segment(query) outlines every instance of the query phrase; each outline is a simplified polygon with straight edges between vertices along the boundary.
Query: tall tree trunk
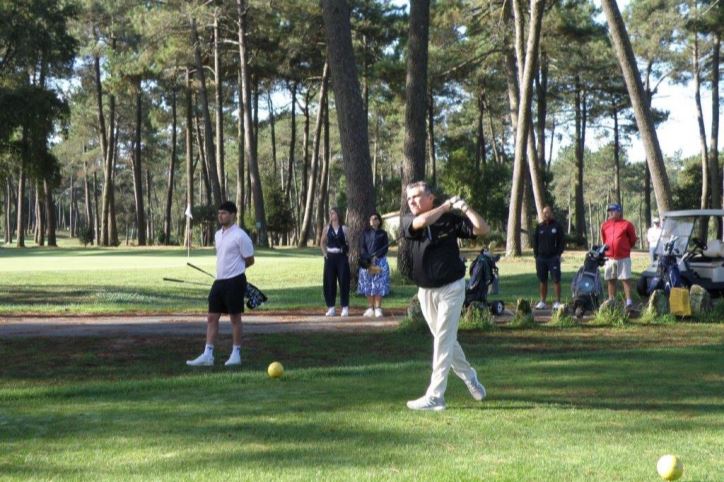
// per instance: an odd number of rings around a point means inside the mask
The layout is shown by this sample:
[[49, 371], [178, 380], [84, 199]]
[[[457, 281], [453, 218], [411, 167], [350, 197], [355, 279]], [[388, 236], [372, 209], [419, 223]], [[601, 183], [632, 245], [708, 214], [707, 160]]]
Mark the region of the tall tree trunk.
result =
[[[704, 122], [700, 91], [701, 84], [700, 71], [699, 44], [698, 35], [695, 31], [693, 34], [693, 56], [692, 63], [694, 90], [694, 95], [697, 117], [697, 124], [698, 128], [701, 153], [702, 183], [700, 203], [700, 208], [705, 209], [709, 207], [711, 198], [710, 185], [711, 177], [709, 171], [708, 153], [705, 127]], [[706, 235], [707, 223], [699, 223], [700, 230], [699, 235], [700, 239], [706, 240]]]
[[[87, 162], [84, 158], [84, 168], [83, 172], [84, 178], [84, 200], [85, 222], [85, 226], [84, 226], [86, 230], [93, 230], [93, 218], [91, 209], [90, 188], [88, 176], [88, 167]], [[93, 244], [93, 240], [91, 238], [91, 244]]]
[[46, 229], [47, 245], [50, 247], [57, 247], [56, 230], [55, 206], [51, 187], [47, 179], [43, 179], [44, 204], [46, 223]]
[[244, 134], [243, 95], [243, 85], [242, 80], [241, 71], [239, 68], [238, 75], [239, 116], [237, 132], [238, 152], [237, 174], [236, 187], [236, 202], [239, 212], [237, 218], [237, 222], [240, 227], [244, 229], [244, 215], [245, 211], [243, 203], [245, 198], [244, 185], [245, 187], [245, 147]]
[[100, 245], [100, 222], [98, 196], [98, 183], [96, 171], [93, 171], [93, 196], [94, 200], [93, 204], [94, 222], [94, 237], [97, 245]]
[[45, 246], [45, 231], [46, 229], [44, 207], [44, 197], [42, 193], [40, 180], [35, 182], [35, 220], [36, 218], [35, 232], [36, 242], [38, 246]]
[[481, 170], [481, 166], [485, 164], [486, 152], [484, 128], [484, 112], [485, 114], [484, 90], [481, 88], [477, 101], [478, 113], [477, 120], [476, 143], [476, 152], [475, 165], [476, 171], [480, 176]]
[[548, 68], [548, 57], [545, 49], [540, 49], [539, 58], [539, 65], [538, 74], [535, 78], [535, 83], [537, 103], [537, 117], [536, 121], [537, 139], [537, 147], [536, 151], [538, 155], [538, 164], [542, 174], [546, 170], [545, 141], [545, 128], [547, 113]]
[[76, 204], [75, 189], [73, 173], [71, 172], [70, 176], [69, 203], [69, 223], [70, 227], [69, 232], [70, 237], [73, 238], [76, 236], [76, 231], [75, 229], [77, 221], [76, 220]]
[[217, 8], [214, 13], [213, 34], [214, 32], [214, 55], [215, 89], [216, 113], [216, 160], [220, 186], [221, 200], [227, 200], [225, 170], [224, 147], [223, 124], [223, 106], [222, 83], [223, 81], [221, 73], [219, 41], [219, 13]]
[[12, 244], [14, 227], [12, 221], [13, 191], [13, 183], [10, 175], [6, 176], [5, 203], [5, 244], [8, 245]]
[[300, 237], [298, 241], [298, 248], [306, 247], [313, 215], [319, 156], [320, 144], [324, 106], [326, 102], [328, 74], [329, 67], [326, 61], [323, 69], [319, 98], [319, 106], [315, 126], [312, 153], [311, 168], [306, 196], [304, 214], [300, 232]]
[[296, 98], [298, 83], [293, 81], [290, 90], [291, 94], [290, 135], [290, 139], [289, 156], [287, 166], [286, 184], [284, 188], [285, 196], [287, 200], [291, 201], [291, 189], [293, 177], [292, 173], [293, 173], [295, 158], [296, 130]]
[[[185, 128], [185, 155], [186, 177], [186, 213], [190, 213], [194, 205], [194, 194], [193, 177], [194, 173], [193, 152], [193, 109], [190, 68], [187, 66], [185, 74], [186, 125]], [[192, 244], [192, 218], [187, 215], [185, 217], [184, 246], [190, 248]]]
[[581, 242], [586, 239], [586, 222], [584, 194], [584, 157], [585, 139], [586, 121], [585, 92], [580, 82], [580, 78], [576, 75], [575, 116], [575, 157], [576, 169], [575, 192], [575, 232]]
[[[346, 218], [350, 229], [350, 238], [349, 243], [352, 272], [356, 273], [356, 265], [359, 253], [359, 238], [363, 230], [368, 224], [369, 215], [375, 207], [375, 194], [372, 185], [371, 159], [369, 150], [367, 118], [364, 112], [351, 37], [350, 8], [346, 1], [322, 0], [327, 50], [327, 58], [330, 65], [332, 84], [334, 90], [345, 175], [347, 182], [347, 196], [348, 206]], [[424, 116], [422, 126], [423, 157], [424, 155]]]
[[275, 122], [275, 117], [274, 108], [271, 95], [271, 86], [267, 93], [267, 107], [269, 115], [270, 134], [271, 140], [272, 159], [273, 171], [273, 178], [276, 179], [278, 169], [276, 147]]
[[671, 196], [671, 190], [660, 147], [650, 112], [650, 105], [645, 95], [636, 61], [626, 29], [617, 4], [615, 0], [602, 0], [601, 5], [606, 16], [610, 34], [618, 59], [632, 104], [637, 125], [644, 147], [651, 175], [659, 213], [670, 210], [672, 205]]
[[302, 210], [305, 203], [307, 190], [307, 183], [309, 164], [309, 149], [310, 127], [310, 111], [309, 107], [312, 96], [311, 88], [308, 88], [305, 94], [305, 102], [303, 110], [304, 118], [303, 154], [300, 192], [298, 201], [294, 204], [296, 213], [295, 217], [299, 223], [297, 232], [300, 232], [301, 226], [301, 220], [303, 215]]
[[109, 153], [108, 139], [107, 135], [112, 135], [113, 129], [107, 132], [105, 121], [103, 106], [103, 97], [100, 66], [100, 58], [97, 54], [94, 58], [94, 74], [98, 122], [98, 127], [103, 161], [104, 181], [103, 186], [102, 203], [101, 232], [97, 242], [101, 245], [106, 246], [110, 245], [108, 234], [109, 228], [108, 224], [109, 218], [110, 198], [111, 176], [111, 170], [110, 163], [112, 158]]
[[203, 182], [206, 205], [212, 205], [213, 203], [211, 183], [209, 174], [208, 159], [206, 156], [206, 151], [203, 146], [204, 144], [204, 138], [202, 137], [200, 125], [200, 120], [196, 112], [195, 119], [196, 139], [197, 141], [199, 157], [201, 161], [202, 173], [201, 179]]
[[324, 133], [323, 160], [320, 178], [320, 193], [317, 210], [316, 231], [316, 244], [319, 245], [321, 241], [321, 235], [325, 223], [325, 219], [327, 211], [327, 201], [328, 197], [330, 153], [329, 122], [329, 97], [328, 95], [324, 106]]
[[[402, 186], [400, 202], [400, 217], [409, 214], [405, 187], [411, 182], [423, 180], [425, 175], [425, 146], [426, 134], [425, 130], [427, 106], [428, 49], [430, 16], [430, 0], [411, 0], [408, 30], [408, 43], [406, 64], [405, 117], [404, 157], [402, 168]], [[412, 257], [409, 244], [402, 238], [398, 245], [398, 271], [405, 276], [410, 277], [412, 272]]]
[[437, 185], [435, 144], [434, 123], [434, 99], [431, 90], [428, 92], [427, 109], [428, 114], [427, 119], [427, 148], [431, 172], [431, 179], [433, 187]]
[[109, 220], [109, 243], [114, 246], [119, 246], [117, 223], [115, 197], [115, 172], [116, 168], [115, 164], [116, 154], [116, 149], [115, 144], [117, 136], [117, 132], [115, 130], [113, 147], [111, 150], [111, 167], [110, 199]]
[[174, 79], [174, 85], [172, 91], [172, 99], [171, 103], [172, 115], [171, 150], [171, 154], [169, 164], [168, 180], [166, 194], [166, 200], [164, 218], [164, 244], [169, 245], [171, 241], [171, 213], [173, 196], [174, 182], [174, 177], [177, 159], [177, 87]]
[[[719, 131], [719, 112], [720, 96], [719, 92], [720, 62], [721, 31], [716, 31], [714, 35], [714, 42], [712, 50], [711, 69], [711, 90], [712, 94], [711, 105], [711, 123], [709, 147], [709, 160], [710, 166], [709, 171], [711, 178], [711, 191], [712, 199], [711, 206], [715, 209], [721, 209], [722, 205], [722, 194], [723, 188], [721, 183], [724, 178], [719, 169], [718, 137]], [[722, 225], [721, 218], [718, 218], [717, 228], [718, 240], [722, 238]]]
[[135, 118], [134, 150], [132, 159], [133, 175], [134, 196], [136, 212], [135, 216], [137, 232], [138, 246], [146, 246], [146, 226], [144, 205], [142, 171], [141, 148], [142, 99], [142, 93], [140, 79], [137, 84]]
[[211, 194], [212, 202], [216, 207], [220, 204], [222, 199], [219, 175], [216, 164], [212, 125], [209, 107], [205, 74], [204, 68], [201, 57], [201, 48], [195, 18], [191, 19], [191, 39], [194, 50], [196, 72], [199, 82], [199, 92], [201, 107], [201, 112], [204, 124], [204, 146], [206, 161], [211, 189]]
[[255, 150], [253, 149], [255, 142], [252, 130], [253, 126], [252, 121], [250, 86], [250, 74], [247, 62], [246, 27], [246, 17], [247, 13], [246, 0], [237, 0], [239, 54], [242, 79], [243, 112], [245, 117], [245, 156], [248, 160], [249, 171], [251, 179], [251, 189], [253, 198], [257, 233], [257, 244], [262, 247], [268, 247], [267, 225], [261, 181]]
[[[17, 230], [16, 239], [17, 237], [16, 247], [25, 247], [25, 194], [26, 172], [26, 160], [27, 154], [23, 152], [20, 167], [18, 178], [18, 190], [16, 208], [17, 220], [16, 224]], [[22, 151], [26, 151], [28, 147], [24, 146]], [[24, 132], [27, 130], [23, 127]]]
[[[645, 222], [646, 226], [650, 226], [652, 217], [651, 214], [651, 177], [648, 165], [646, 165], [644, 171], [645, 169], [644, 182], [644, 202], [643, 200], [644, 208], [644, 214]], [[658, 213], [661, 215], [664, 213]]]
[[615, 98], [613, 102], [614, 136], [614, 183], [615, 203], [621, 204], [622, 199], [621, 198], [620, 152], [619, 128], [618, 115], [618, 107]]
[[[516, 26], [516, 51], [519, 57], [518, 66], [524, 65], [522, 75], [519, 73], [519, 90], [515, 151], [511, 192], [511, 203], [508, 218], [506, 256], [517, 256], [521, 254], [521, 245], [516, 246], [521, 228], [521, 221], [519, 217], [524, 189], [525, 176], [523, 166], [528, 149], [528, 166], [537, 210], [540, 217], [545, 202], [540, 178], [539, 167], [537, 158], [529, 147], [534, 147], [532, 140], [528, 138], [531, 125], [531, 117], [532, 87], [544, 8], [544, 0], [531, 0], [531, 19], [524, 63], [522, 62], [520, 27]], [[515, 18], [516, 24], [520, 24], [522, 13], [519, 13], [518, 1], [514, 1]]]

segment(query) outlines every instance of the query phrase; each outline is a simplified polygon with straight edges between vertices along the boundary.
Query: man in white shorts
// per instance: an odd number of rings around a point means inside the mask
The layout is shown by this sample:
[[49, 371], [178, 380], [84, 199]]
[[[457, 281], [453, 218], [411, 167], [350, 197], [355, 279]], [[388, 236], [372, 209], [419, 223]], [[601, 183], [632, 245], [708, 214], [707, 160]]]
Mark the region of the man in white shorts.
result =
[[631, 294], [631, 286], [632, 270], [630, 253], [637, 240], [636, 230], [633, 224], [623, 218], [621, 205], [614, 203], [608, 206], [607, 210], [608, 218], [601, 226], [601, 241], [608, 246], [606, 254], [609, 258], [604, 267], [604, 278], [607, 282], [608, 297], [611, 301], [616, 297], [618, 279], [622, 282], [626, 301], [626, 309], [631, 309], [633, 305]]

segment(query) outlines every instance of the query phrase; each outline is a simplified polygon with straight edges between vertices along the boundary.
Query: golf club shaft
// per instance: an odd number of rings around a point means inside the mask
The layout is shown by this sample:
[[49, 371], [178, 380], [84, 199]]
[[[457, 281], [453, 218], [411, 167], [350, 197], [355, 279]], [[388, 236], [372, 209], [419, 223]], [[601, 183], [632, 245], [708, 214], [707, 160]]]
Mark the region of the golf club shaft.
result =
[[188, 266], [209, 276], [214, 279], [215, 279], [215, 276], [199, 267], [189, 262], [187, 262], [187, 264]]
[[206, 283], [196, 282], [178, 279], [165, 277], [164, 276], [163, 281], [179, 283], [191, 284], [195, 285], [204, 286], [208, 286]]

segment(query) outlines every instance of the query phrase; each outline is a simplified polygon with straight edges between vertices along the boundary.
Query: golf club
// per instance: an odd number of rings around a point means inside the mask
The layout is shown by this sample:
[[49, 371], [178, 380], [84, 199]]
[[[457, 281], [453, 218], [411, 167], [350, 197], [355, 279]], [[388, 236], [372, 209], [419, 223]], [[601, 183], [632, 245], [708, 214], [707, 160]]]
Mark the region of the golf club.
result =
[[208, 284], [206, 283], [190, 281], [172, 278], [163, 277], [163, 281], [179, 283], [191, 284], [196, 285], [208, 287]]
[[192, 268], [205, 274], [215, 279], [216, 277], [207, 271], [189, 262], [187, 262], [187, 265]]

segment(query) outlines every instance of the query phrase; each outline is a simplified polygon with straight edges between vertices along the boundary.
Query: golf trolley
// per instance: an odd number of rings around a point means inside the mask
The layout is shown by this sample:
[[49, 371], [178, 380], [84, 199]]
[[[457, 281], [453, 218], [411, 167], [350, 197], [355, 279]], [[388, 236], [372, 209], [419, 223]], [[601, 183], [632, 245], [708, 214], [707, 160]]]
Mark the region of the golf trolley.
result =
[[[638, 294], [643, 297], [648, 296], [654, 289], [661, 288], [681, 287], [688, 288], [695, 284], [703, 287], [713, 296], [721, 296], [724, 292], [724, 244], [717, 233], [721, 231], [721, 227], [724, 216], [724, 209], [696, 209], [692, 210], [672, 211], [663, 213], [664, 220], [661, 234], [655, 250], [656, 261], [644, 270], [637, 284]], [[699, 237], [693, 236], [694, 232], [699, 233]]]
[[466, 307], [473, 303], [478, 303], [485, 304], [493, 315], [499, 315], [503, 313], [504, 309], [504, 302], [500, 300], [488, 301], [488, 294], [498, 294], [499, 290], [499, 282], [498, 269], [496, 263], [500, 260], [500, 255], [493, 255], [487, 250], [483, 248], [480, 253], [473, 262], [469, 270], [470, 278], [466, 283], [466, 291], [464, 305]]
[[608, 247], [606, 244], [599, 247], [595, 245], [587, 252], [583, 266], [579, 269], [574, 278], [571, 285], [573, 300], [573, 307], [574, 313], [577, 318], [581, 318], [586, 312], [593, 312], [598, 308], [603, 294], [603, 288], [599, 268], [605, 264], [606, 258], [604, 254]]
[[655, 262], [656, 266], [656, 276], [641, 276], [637, 283], [637, 290], [641, 296], [650, 296], [656, 289], [663, 289], [668, 297], [672, 287], [683, 287], [683, 283], [678, 265], [678, 259], [681, 255], [676, 246], [678, 237], [674, 236], [664, 245], [663, 255], [658, 256]]

